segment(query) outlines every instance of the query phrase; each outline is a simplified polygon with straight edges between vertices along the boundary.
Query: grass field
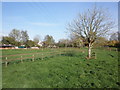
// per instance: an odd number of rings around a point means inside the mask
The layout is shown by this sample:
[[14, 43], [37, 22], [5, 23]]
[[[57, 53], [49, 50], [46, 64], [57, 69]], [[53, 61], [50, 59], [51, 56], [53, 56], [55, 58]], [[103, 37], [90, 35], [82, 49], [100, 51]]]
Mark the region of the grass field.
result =
[[[2, 73], [3, 77], [2, 75], [3, 80], [2, 82], [3, 88], [119, 88], [120, 83], [118, 81], [118, 52], [101, 49], [95, 49], [92, 51], [96, 52], [97, 56], [97, 59], [91, 59], [89, 60], [85, 59], [85, 58], [87, 54], [87, 49], [79, 49], [71, 48], [73, 49], [68, 48], [66, 49], [44, 49], [43, 51], [41, 50], [22, 50], [24, 49], [18, 50], [3, 50], [3, 56], [8, 55], [19, 54], [26, 53], [30, 53], [45, 52], [43, 53], [50, 51], [50, 52], [55, 51], [62, 51], [66, 50], [66, 53], [60, 54], [62, 55], [56, 54], [55, 56], [47, 57], [46, 56], [43, 60], [41, 59], [37, 59], [41, 56], [39, 55], [38, 55], [34, 62], [25, 60], [24, 63], [12, 63], [7, 66], [9, 67], [5, 67], [3, 63]], [[84, 53], [81, 51], [85, 51]], [[46, 55], [50, 56], [47, 54], [46, 54]]]

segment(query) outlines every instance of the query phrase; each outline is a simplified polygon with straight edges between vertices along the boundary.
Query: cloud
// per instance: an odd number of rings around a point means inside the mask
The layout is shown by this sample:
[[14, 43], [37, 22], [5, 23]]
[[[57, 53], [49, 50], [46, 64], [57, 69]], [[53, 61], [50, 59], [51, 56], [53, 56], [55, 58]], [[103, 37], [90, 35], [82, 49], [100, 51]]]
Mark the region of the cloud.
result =
[[54, 23], [50, 23], [38, 22], [34, 22], [30, 24], [32, 24], [32, 25], [45, 26], [56, 26], [59, 25]]
[[3, 32], [0, 31], [0, 41], [1, 41], [3, 36], [8, 36], [8, 35], [3, 33]]
[[8, 36], [8, 35], [2, 32], [0, 32], [0, 37], [4, 36]]

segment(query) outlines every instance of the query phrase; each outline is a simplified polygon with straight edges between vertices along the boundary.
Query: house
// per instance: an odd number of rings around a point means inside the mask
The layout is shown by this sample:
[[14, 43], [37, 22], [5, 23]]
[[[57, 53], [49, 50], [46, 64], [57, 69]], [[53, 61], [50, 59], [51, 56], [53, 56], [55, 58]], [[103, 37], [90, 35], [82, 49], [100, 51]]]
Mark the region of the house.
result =
[[49, 45], [48, 48], [57, 48], [57, 46], [55, 45]]
[[43, 42], [38, 42], [38, 44], [41, 48], [43, 46]]
[[54, 44], [53, 48], [57, 48], [56, 44], [55, 46]]
[[0, 45], [0, 49], [15, 49], [15, 46], [10, 44], [9, 45], [3, 44], [4, 45]]
[[31, 49], [40, 49], [37, 47], [31, 47]]

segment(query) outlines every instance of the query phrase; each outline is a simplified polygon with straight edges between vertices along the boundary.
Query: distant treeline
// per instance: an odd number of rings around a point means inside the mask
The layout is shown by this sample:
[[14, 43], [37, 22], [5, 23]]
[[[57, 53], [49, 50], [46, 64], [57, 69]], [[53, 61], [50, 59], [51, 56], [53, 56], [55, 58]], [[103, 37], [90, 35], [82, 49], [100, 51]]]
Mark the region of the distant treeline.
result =
[[[76, 36], [72, 36], [71, 34], [70, 39], [61, 39], [56, 43], [53, 37], [54, 36], [47, 35], [45, 36], [43, 41], [40, 40], [40, 36], [38, 35], [35, 36], [33, 40], [30, 40], [29, 37], [28, 32], [25, 30], [26, 31], [22, 30], [13, 29], [9, 34], [8, 36], [3, 36], [1, 40], [1, 44], [9, 45], [9, 44], [17, 46], [21, 46], [23, 45], [28, 48], [31, 47], [50, 47], [54, 46], [59, 47], [81, 47], [88, 46], [88, 44], [84, 39], [83, 41], [80, 37]], [[99, 37], [94, 44], [94, 47], [108, 46], [113, 47], [119, 47], [120, 45], [119, 37], [120, 33], [119, 32], [115, 32], [117, 33], [112, 33], [114, 34], [110, 35], [110, 39], [108, 40], [104, 37]]]

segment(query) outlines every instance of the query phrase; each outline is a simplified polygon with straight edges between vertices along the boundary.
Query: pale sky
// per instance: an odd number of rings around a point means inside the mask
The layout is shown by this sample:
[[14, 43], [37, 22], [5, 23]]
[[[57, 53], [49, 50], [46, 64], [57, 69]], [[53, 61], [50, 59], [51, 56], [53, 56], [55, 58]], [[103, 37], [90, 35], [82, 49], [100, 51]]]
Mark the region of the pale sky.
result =
[[[2, 34], [4, 35], [8, 35], [12, 29], [27, 30], [31, 40], [32, 39], [36, 36], [34, 35], [40, 35], [41, 39], [43, 39], [45, 35], [52, 35], [55, 40], [56, 41], [60, 40], [58, 39], [68, 38], [68, 34], [66, 32], [66, 25], [75, 18], [78, 14], [79, 13], [83, 12], [88, 9], [92, 7], [95, 4], [99, 7], [105, 8], [106, 9], [107, 7], [112, 17], [116, 22], [117, 25], [118, 21], [118, 3], [116, 2], [96, 2], [98, 3], [90, 2], [52, 2], [3, 2], [2, 5]], [[112, 32], [114, 32], [118, 30], [117, 27], [113, 29]]]

